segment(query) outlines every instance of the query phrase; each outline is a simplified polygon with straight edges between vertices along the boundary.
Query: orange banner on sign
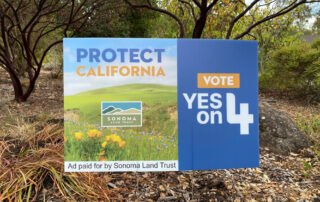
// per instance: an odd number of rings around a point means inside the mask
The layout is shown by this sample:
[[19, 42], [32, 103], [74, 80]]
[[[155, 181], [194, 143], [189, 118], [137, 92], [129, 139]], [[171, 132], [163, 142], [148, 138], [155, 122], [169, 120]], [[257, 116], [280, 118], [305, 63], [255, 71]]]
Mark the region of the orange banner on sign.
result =
[[240, 74], [236, 73], [198, 73], [198, 88], [240, 88]]

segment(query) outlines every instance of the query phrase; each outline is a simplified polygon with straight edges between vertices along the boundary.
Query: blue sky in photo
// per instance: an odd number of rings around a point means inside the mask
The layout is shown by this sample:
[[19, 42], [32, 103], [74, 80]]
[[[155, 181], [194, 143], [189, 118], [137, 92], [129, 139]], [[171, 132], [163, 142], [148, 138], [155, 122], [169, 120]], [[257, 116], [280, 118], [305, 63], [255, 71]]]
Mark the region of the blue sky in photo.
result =
[[[148, 48], [152, 50], [155, 49], [167, 49], [161, 56], [164, 57], [176, 58], [177, 54], [176, 47], [176, 39], [153, 39], [131, 38], [77, 38], [64, 38], [63, 42], [64, 50], [64, 72], [75, 72], [76, 68], [80, 65], [88, 67], [93, 66], [95, 67], [105, 62], [103, 62], [102, 58], [100, 62], [89, 62], [88, 57], [82, 60], [81, 62], [77, 62], [77, 48], [82, 48], [86, 49], [93, 48], [100, 49], [101, 53], [105, 49], [110, 48], [116, 50], [120, 48], [132, 49], [133, 48], [142, 50]], [[113, 65], [121, 65], [120, 58], [120, 52], [117, 56], [116, 61], [111, 63]], [[126, 53], [125, 58], [125, 63], [129, 63], [129, 55], [130, 54]]]
[[[177, 39], [152, 39], [130, 38], [65, 38], [63, 42], [64, 66], [64, 96], [74, 95], [79, 93], [96, 89], [129, 84], [143, 83], [148, 85], [148, 83], [165, 85], [176, 86], [177, 84]], [[85, 70], [81, 68], [81, 73], [87, 73], [90, 67], [92, 66], [97, 74], [97, 67], [100, 66], [103, 74], [106, 70], [106, 66], [119, 66], [117, 67], [126, 66], [130, 68], [133, 65], [147, 68], [149, 66], [154, 66], [157, 72], [161, 66], [166, 76], [123, 76], [116, 74], [113, 76], [85, 76], [81, 77], [76, 74], [76, 70], [79, 65], [87, 67]], [[77, 62], [77, 48], [87, 49], [92, 48], [99, 49], [101, 53], [105, 49], [109, 48], [116, 51], [118, 57], [111, 63], [104, 62], [101, 57], [99, 62], [96, 61], [90, 62], [88, 58], [81, 59], [81, 62]], [[131, 49], [133, 48], [142, 50], [147, 48], [152, 50], [157, 49], [166, 49], [162, 54], [162, 60], [160, 64], [157, 60], [159, 53], [146, 53], [146, 58], [153, 57], [153, 62], [147, 63], [141, 61], [137, 63], [130, 63], [129, 58], [129, 53], [125, 52], [125, 61], [121, 62], [121, 58], [120, 53], [115, 50], [120, 48]], [[108, 59], [111, 56], [107, 54]]]

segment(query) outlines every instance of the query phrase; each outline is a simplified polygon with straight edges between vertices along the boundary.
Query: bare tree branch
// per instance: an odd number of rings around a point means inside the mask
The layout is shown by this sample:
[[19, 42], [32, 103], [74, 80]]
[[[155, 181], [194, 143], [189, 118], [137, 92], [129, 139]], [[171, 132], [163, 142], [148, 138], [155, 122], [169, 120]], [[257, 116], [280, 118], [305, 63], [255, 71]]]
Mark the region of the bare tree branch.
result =
[[193, 16], [195, 22], [197, 19], [197, 17], [196, 17], [193, 5], [189, 2], [182, 0], [177, 0], [180, 2], [184, 4], [188, 5], [191, 11], [192, 16]]
[[[89, 17], [102, 0], [95, 1], [92, 5], [91, 0], [84, 0], [80, 2], [73, 0], [64, 1], [58, 0], [18, 0], [14, 1], [10, 0], [3, 0], [0, 4], [0, 41], [0, 67], [5, 69], [9, 74], [14, 88], [16, 102], [26, 101], [32, 92], [43, 65], [45, 59], [50, 50], [56, 45], [62, 42], [61, 38], [53, 37], [49, 34], [56, 32], [62, 32], [66, 36], [68, 31], [73, 24], [80, 23], [80, 27], [87, 21]], [[18, 70], [22, 70], [28, 74], [29, 84], [25, 92], [23, 91], [18, 73]], [[51, 36], [46, 39], [46, 46], [40, 47], [39, 45], [47, 35]], [[18, 58], [26, 63], [24, 67], [19, 67], [17, 63]], [[55, 18], [58, 15], [65, 15], [59, 19]], [[28, 14], [25, 9], [29, 10]]]
[[208, 5], [207, 4], [207, 0], [202, 0], [200, 8], [200, 15], [198, 19], [196, 19], [195, 26], [194, 28], [192, 37], [195, 38], [201, 38], [201, 36], [205, 27], [208, 15], [208, 14], [215, 4], [217, 4], [219, 0], [215, 0]]
[[242, 12], [230, 22], [228, 31], [226, 37], [226, 39], [229, 39], [230, 37], [234, 26], [237, 22], [238, 21], [249, 11], [250, 11], [252, 7], [260, 1], [261, 0], [255, 0], [247, 7], [246, 8], [243, 12]]
[[239, 39], [248, 34], [252, 29], [261, 24], [265, 22], [280, 16], [285, 14], [293, 10], [299, 6], [303, 4], [308, 3], [320, 2], [320, 0], [319, 1], [315, 1], [309, 2], [305, 0], [299, 1], [301, 2], [295, 3], [298, 1], [295, 1], [274, 14], [268, 16], [256, 22], [250, 26], [243, 32], [235, 37], [234, 39]]
[[197, 0], [193, 0], [193, 1], [200, 9], [201, 5], [200, 2]]
[[209, 5], [206, 9], [207, 12], [213, 8], [213, 6], [217, 4], [219, 0], [215, 0], [210, 4]]

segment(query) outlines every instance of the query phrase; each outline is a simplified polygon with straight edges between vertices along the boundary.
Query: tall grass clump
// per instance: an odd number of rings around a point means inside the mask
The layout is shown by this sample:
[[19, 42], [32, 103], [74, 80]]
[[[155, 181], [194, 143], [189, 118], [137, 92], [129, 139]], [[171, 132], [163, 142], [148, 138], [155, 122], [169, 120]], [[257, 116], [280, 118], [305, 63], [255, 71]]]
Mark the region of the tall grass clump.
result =
[[[34, 128], [30, 126], [26, 128], [32, 128], [25, 137], [19, 136], [8, 136], [9, 133], [5, 133], [1, 129], [0, 140], [0, 201], [35, 201], [42, 200], [46, 201], [49, 196], [57, 200], [69, 200], [76, 201], [85, 199], [98, 200], [109, 200], [122, 198], [119, 195], [120, 191], [115, 189], [109, 190], [107, 184], [111, 177], [105, 176], [95, 173], [64, 173], [64, 144], [63, 138], [64, 134], [63, 127], [58, 124], [54, 124], [43, 126], [43, 123], [39, 124], [33, 124]], [[18, 127], [23, 128], [24, 126], [18, 126], [13, 124], [5, 127], [8, 131], [13, 130]], [[35, 128], [39, 131], [30, 134]], [[21, 122], [16, 124], [23, 124]]]
[[296, 122], [300, 130], [306, 134], [311, 140], [314, 144], [314, 150], [319, 158], [320, 156], [320, 114], [316, 115], [316, 114], [313, 115], [309, 118], [305, 118], [300, 115], [302, 114], [297, 114], [297, 120]]

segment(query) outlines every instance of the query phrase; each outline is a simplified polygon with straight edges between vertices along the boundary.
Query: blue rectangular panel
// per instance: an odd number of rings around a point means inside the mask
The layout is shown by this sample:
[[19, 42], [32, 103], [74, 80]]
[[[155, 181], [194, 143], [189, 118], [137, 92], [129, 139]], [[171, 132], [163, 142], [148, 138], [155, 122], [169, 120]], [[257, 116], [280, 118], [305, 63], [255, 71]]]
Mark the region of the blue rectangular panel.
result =
[[[179, 170], [194, 170], [217, 169], [238, 168], [259, 167], [259, 138], [258, 115], [258, 79], [257, 66], [258, 62], [257, 49], [257, 42], [253, 41], [210, 40], [178, 39], [178, 136]], [[240, 74], [240, 88], [198, 88], [198, 73], [215, 74]], [[219, 78], [210, 79], [206, 76], [207, 82], [217, 83]], [[220, 77], [220, 83], [225, 78]], [[187, 100], [189, 100], [189, 106]]]

